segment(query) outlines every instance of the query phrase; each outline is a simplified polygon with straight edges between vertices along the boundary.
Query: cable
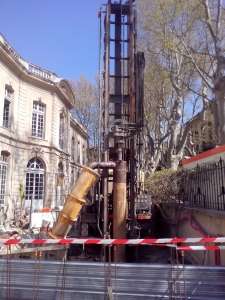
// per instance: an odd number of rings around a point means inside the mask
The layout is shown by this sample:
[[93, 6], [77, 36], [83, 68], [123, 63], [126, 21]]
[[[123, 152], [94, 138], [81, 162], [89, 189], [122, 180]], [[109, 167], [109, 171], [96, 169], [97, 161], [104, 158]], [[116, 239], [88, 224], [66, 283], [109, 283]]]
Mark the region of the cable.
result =
[[[183, 207], [182, 205], [179, 211], [179, 214], [178, 219], [180, 219], [180, 215], [183, 208]], [[179, 224], [180, 224], [178, 221], [177, 228], [177, 238], [178, 236], [179, 228]]]
[[[101, 67], [102, 47], [102, 6], [100, 7], [99, 24], [99, 33], [100, 31], [99, 40], [99, 76], [98, 80], [99, 86], [99, 114], [98, 135], [98, 160], [100, 163], [101, 159], [101, 130], [102, 116], [101, 112], [102, 104], [102, 80]], [[99, 231], [101, 238], [102, 236], [102, 232], [99, 224], [100, 222], [100, 179], [98, 182], [98, 203], [97, 222], [97, 227]], [[98, 172], [100, 175], [100, 167], [98, 164]]]
[[175, 225], [186, 220], [188, 220], [189, 221], [191, 226], [194, 230], [198, 231], [205, 237], [216, 237], [204, 231], [193, 217], [193, 216], [190, 215], [186, 213], [179, 219], [177, 220], [172, 220], [168, 218], [163, 210], [160, 206], [161, 205], [155, 204], [160, 210], [162, 217], [169, 223], [173, 225]]

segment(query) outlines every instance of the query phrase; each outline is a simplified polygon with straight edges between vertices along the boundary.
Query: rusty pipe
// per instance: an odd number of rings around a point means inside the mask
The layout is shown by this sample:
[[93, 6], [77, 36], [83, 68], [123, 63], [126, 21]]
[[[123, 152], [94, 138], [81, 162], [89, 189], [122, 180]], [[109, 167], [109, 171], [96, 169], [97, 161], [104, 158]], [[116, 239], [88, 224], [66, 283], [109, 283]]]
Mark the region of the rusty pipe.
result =
[[[126, 165], [126, 161], [117, 161], [116, 164], [116, 168], [114, 169], [113, 180], [113, 238], [116, 239], [126, 239], [126, 176], [127, 172]], [[125, 246], [123, 245], [118, 245], [117, 250], [117, 254], [115, 258], [114, 256], [114, 261], [117, 262], [125, 262]]]
[[114, 168], [116, 167], [116, 163], [109, 161], [111, 162], [92, 162], [87, 165], [89, 168], [94, 169], [98, 168], [101, 169], [107, 169]]

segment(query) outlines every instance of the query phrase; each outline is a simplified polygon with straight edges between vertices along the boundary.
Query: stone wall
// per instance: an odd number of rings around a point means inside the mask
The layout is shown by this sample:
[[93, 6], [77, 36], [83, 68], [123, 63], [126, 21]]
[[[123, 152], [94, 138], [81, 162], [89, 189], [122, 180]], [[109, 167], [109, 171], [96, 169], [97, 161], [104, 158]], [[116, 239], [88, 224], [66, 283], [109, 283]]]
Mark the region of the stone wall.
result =
[[[55, 207], [57, 194], [57, 181], [58, 165], [61, 164], [63, 168], [60, 204], [63, 205], [67, 195], [70, 191], [71, 185], [71, 170], [74, 169], [74, 182], [85, 161], [78, 160], [81, 155], [81, 151], [86, 151], [87, 147], [87, 140], [88, 136], [86, 130], [72, 116], [70, 112], [74, 104], [74, 100], [71, 88], [68, 81], [58, 78], [55, 74], [45, 70], [39, 73], [31, 72], [28, 67], [29, 63], [24, 60], [18, 55], [12, 55], [8, 53], [0, 38], [0, 154], [6, 152], [8, 156], [7, 161], [7, 172], [4, 205], [5, 214], [7, 219], [14, 218], [14, 211], [21, 206], [21, 200], [19, 194], [19, 187], [21, 183], [25, 191], [26, 186], [26, 181], [27, 165], [30, 159], [36, 158], [41, 161], [44, 167], [44, 191], [43, 206], [47, 206], [51, 208]], [[44, 115], [44, 136], [40, 138], [32, 136], [32, 125], [33, 103], [34, 101], [43, 105], [45, 110]], [[3, 116], [6, 86], [10, 86], [13, 92], [10, 107], [10, 118], [11, 128], [4, 127], [3, 120]], [[63, 112], [64, 116], [64, 123], [63, 148], [59, 148], [59, 116]], [[76, 159], [71, 160], [71, 140], [72, 134], [76, 139], [74, 155]], [[77, 151], [78, 140], [83, 146]], [[41, 71], [41, 68], [33, 65], [33, 67]], [[40, 75], [49, 73], [48, 77]], [[63, 82], [63, 87], [60, 86], [61, 82]], [[87, 156], [84, 152], [83, 157]]]
[[[191, 216], [200, 229], [207, 233], [209, 237], [225, 236], [225, 212], [199, 208], [192, 208], [184, 207], [174, 204], [163, 204], [162, 208], [170, 220], [178, 220], [182, 218], [185, 214]], [[191, 224], [188, 220], [184, 220], [183, 222], [173, 225], [165, 220], [163, 218], [164, 228], [164, 233], [165, 237], [171, 237], [188, 238], [197, 237], [201, 238], [204, 237], [199, 231], [194, 229]], [[192, 256], [194, 261], [195, 259], [199, 265], [215, 265], [215, 253], [213, 250], [209, 251], [197, 250], [193, 250], [191, 251], [187, 251], [187, 256]], [[225, 266], [225, 250], [220, 250], [221, 265]], [[200, 246], [209, 245], [216, 245], [213, 243], [198, 243], [189, 245], [194, 245], [202, 245]], [[189, 244], [184, 243], [183, 245], [187, 245]]]

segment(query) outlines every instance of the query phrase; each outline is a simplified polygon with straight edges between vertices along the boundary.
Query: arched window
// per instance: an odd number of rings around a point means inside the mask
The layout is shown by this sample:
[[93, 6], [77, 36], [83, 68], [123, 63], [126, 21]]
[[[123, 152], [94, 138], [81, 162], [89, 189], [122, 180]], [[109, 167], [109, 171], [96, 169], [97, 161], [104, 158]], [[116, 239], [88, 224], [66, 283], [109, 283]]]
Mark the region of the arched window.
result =
[[37, 170], [44, 170], [44, 169], [43, 165], [41, 161], [35, 158], [32, 159], [28, 162], [27, 167], [28, 169]]
[[25, 205], [26, 207], [31, 206], [31, 199], [33, 200], [32, 203], [32, 209], [34, 210], [38, 210], [42, 208], [43, 207], [44, 195], [44, 167], [42, 163], [39, 159], [35, 158], [34, 158], [29, 161], [27, 165], [26, 182], [26, 200], [30, 200]]

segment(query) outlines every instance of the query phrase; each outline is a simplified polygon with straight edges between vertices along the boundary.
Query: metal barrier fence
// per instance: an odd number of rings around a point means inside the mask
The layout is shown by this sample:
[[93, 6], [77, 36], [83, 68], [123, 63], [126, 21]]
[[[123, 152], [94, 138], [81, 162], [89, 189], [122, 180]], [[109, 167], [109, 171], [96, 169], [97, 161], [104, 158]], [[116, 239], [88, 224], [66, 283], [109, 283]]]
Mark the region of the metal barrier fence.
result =
[[208, 163], [203, 165], [197, 165], [197, 167], [191, 170], [189, 170], [183, 178], [182, 181], [181, 189], [183, 193], [182, 197], [184, 202], [189, 205], [193, 207], [199, 207], [217, 210], [225, 210], [225, 161], [221, 159], [217, 162]]
[[204, 208], [216, 210], [225, 210], [225, 161], [220, 158], [218, 162], [211, 162], [206, 164], [198, 165], [192, 169], [183, 169], [176, 172], [168, 173], [168, 175], [156, 178], [151, 184], [150, 189], [152, 186], [152, 200], [156, 202], [177, 203], [186, 206]]
[[51, 300], [81, 300], [95, 300], [112, 299], [116, 300], [157, 299], [177, 299], [210, 300], [215, 299], [220, 300], [225, 299], [225, 287], [224, 283], [225, 273], [225, 267], [195, 266], [189, 266], [162, 264], [117, 264], [82, 262], [64, 262], [46, 261], [12, 260], [12, 261], [0, 259], [0, 296], [1, 299], [25, 300], [36, 299], [42, 300], [46, 299]]

